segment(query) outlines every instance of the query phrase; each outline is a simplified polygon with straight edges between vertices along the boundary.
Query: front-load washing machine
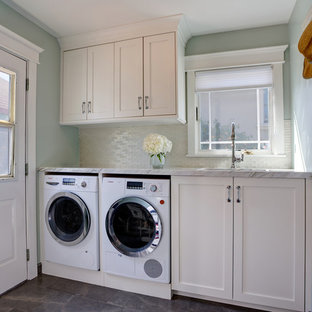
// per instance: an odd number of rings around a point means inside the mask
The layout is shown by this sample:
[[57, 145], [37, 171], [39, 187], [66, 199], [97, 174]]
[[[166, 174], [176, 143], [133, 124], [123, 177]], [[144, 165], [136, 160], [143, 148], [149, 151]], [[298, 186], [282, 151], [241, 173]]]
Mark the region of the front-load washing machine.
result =
[[44, 238], [44, 260], [55, 263], [87, 269], [94, 270], [99, 270], [99, 237], [98, 214], [98, 176], [92, 176], [68, 175], [46, 174], [44, 180], [43, 194], [44, 200], [43, 210], [44, 224], [44, 228], [43, 232]]
[[170, 179], [131, 178], [115, 177], [103, 177], [102, 184], [102, 203], [101, 205], [103, 220], [101, 220], [102, 241], [101, 262], [101, 269], [107, 273], [139, 279], [166, 283], [170, 283]]

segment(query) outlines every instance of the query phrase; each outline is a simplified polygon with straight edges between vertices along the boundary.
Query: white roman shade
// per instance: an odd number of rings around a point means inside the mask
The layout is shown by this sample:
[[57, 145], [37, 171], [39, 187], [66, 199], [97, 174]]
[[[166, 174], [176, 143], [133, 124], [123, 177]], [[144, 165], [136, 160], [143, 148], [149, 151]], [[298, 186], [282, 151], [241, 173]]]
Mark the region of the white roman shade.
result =
[[272, 66], [268, 65], [263, 66], [242, 67], [222, 69], [203, 71], [199, 71], [195, 73], [196, 78], [195, 81], [195, 92], [201, 92], [217, 90], [221, 90], [240, 89], [256, 87], [272, 87], [273, 83], [272, 72]]

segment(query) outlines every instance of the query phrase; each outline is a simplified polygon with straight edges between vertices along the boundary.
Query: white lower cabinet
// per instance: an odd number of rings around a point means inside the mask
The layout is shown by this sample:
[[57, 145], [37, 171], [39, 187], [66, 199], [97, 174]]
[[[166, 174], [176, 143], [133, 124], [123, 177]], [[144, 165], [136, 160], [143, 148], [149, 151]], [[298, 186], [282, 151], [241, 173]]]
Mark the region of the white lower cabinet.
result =
[[232, 185], [233, 178], [179, 177], [172, 177], [172, 262], [172, 268], [173, 274], [172, 285], [173, 289], [196, 294], [231, 299], [232, 297], [232, 244], [233, 218], [232, 199], [228, 203], [228, 191], [227, 187]]
[[260, 305], [275, 308], [304, 311], [305, 200], [305, 195], [304, 191], [305, 183], [304, 179], [246, 178], [182, 177], [173, 176], [172, 184], [172, 289], [190, 294], [235, 300], [244, 303]]

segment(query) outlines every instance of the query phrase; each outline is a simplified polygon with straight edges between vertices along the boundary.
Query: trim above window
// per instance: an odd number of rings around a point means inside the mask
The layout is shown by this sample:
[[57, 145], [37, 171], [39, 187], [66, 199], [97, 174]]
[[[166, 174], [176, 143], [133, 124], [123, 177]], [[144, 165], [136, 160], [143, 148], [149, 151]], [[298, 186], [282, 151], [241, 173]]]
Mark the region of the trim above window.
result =
[[[230, 156], [230, 151], [224, 150], [215, 150], [203, 151], [199, 149], [199, 145], [200, 135], [198, 129], [198, 110], [196, 98], [196, 85], [195, 87], [196, 72], [207, 70], [230, 68], [238, 68], [263, 65], [270, 65], [272, 69], [273, 86], [272, 91], [273, 106], [271, 112], [272, 128], [270, 137], [271, 145], [271, 155], [284, 155], [284, 115], [283, 92], [283, 73], [284, 53], [288, 45], [263, 48], [224, 52], [190, 56], [185, 57], [185, 66], [187, 74], [187, 91], [188, 131], [188, 156], [195, 157], [225, 157]], [[255, 151], [255, 154], [259, 156], [264, 154], [263, 151]]]
[[240, 50], [206, 54], [187, 56], [185, 58], [185, 71], [193, 71], [208, 70], [225, 68], [236, 67], [259, 65], [271, 64], [280, 63], [284, 63], [284, 53], [288, 46], [287, 45], [278, 46], [261, 48]]

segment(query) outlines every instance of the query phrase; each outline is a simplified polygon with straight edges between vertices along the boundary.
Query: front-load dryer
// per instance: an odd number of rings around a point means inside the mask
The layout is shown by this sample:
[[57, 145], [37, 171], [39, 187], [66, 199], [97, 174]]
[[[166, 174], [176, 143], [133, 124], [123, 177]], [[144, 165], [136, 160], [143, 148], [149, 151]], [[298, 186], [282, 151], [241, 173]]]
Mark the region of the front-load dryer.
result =
[[102, 202], [101, 206], [103, 219], [101, 222], [102, 242], [101, 261], [101, 269], [107, 273], [138, 279], [168, 283], [170, 283], [170, 179], [129, 178], [115, 177], [103, 177], [102, 184]]
[[44, 185], [43, 190], [44, 194], [43, 217], [44, 228], [43, 232], [44, 238], [44, 249], [43, 260], [55, 263], [92, 270], [99, 270], [99, 237], [98, 214], [98, 176], [92, 176], [68, 175], [46, 174], [44, 180]]

